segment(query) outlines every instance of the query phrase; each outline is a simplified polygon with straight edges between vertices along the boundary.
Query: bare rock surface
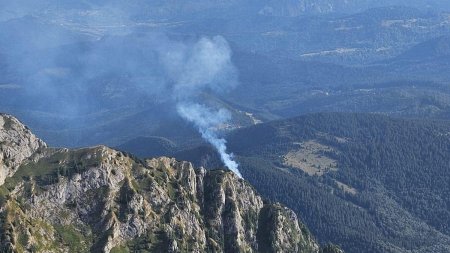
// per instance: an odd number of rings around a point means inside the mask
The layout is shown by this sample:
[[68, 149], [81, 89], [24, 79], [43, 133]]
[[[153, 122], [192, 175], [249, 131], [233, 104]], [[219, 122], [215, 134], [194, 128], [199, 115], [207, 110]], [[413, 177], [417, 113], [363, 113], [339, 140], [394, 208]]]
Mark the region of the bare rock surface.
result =
[[2, 141], [2, 185], [0, 189], [0, 252], [142, 252], [220, 252], [319, 252], [319, 247], [302, 224], [298, 220], [294, 212], [278, 204], [269, 203], [263, 200], [248, 183], [228, 171], [194, 168], [191, 163], [163, 157], [142, 161], [131, 155], [102, 146], [72, 150], [49, 148], [12, 116], [1, 115], [0, 134]]
[[0, 114], [0, 185], [2, 185], [6, 177], [8, 177], [14, 174], [20, 164], [40, 148], [46, 147], [45, 143], [34, 135], [31, 131], [14, 117], [6, 114]]

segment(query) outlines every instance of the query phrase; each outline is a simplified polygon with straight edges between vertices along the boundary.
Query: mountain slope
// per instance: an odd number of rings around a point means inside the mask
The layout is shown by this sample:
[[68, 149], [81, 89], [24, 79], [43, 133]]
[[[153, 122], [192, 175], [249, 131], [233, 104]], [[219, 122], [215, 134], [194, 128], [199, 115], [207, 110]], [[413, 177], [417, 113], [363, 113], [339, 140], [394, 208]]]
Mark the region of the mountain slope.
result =
[[0, 114], [0, 185], [4, 183], [5, 178], [13, 175], [23, 161], [40, 148], [46, 147], [46, 144], [31, 133], [29, 129], [12, 116]]
[[[176, 115], [170, 96], [158, 96], [166, 93], [159, 90], [161, 74], [161, 63], [149, 49], [154, 33], [165, 33], [176, 41], [185, 42], [204, 35], [220, 34], [229, 41], [233, 52], [233, 62], [239, 70], [240, 85], [223, 99], [233, 104], [233, 117], [240, 126], [245, 114], [235, 113], [235, 109], [253, 113], [262, 120], [295, 116], [309, 112], [337, 110], [344, 111], [378, 112], [413, 117], [449, 118], [449, 92], [441, 87], [426, 87], [420, 83], [447, 83], [449, 79], [448, 59], [430, 60], [422, 54], [413, 55], [413, 61], [396, 61], [389, 64], [370, 64], [397, 56], [418, 43], [449, 34], [448, 16], [444, 13], [437, 13], [403, 7], [385, 7], [351, 15], [325, 15], [290, 18], [264, 16], [256, 13], [265, 5], [285, 9], [284, 5], [309, 5], [304, 1], [267, 1], [253, 4], [248, 1], [203, 1], [197, 3], [178, 1], [151, 1], [156, 6], [163, 6], [160, 11], [164, 14], [164, 6], [185, 9], [196, 17], [179, 17], [176, 10], [176, 18], [160, 19], [147, 13], [142, 20], [134, 15], [126, 22], [114, 19], [115, 13], [106, 14], [107, 10], [86, 7], [76, 11], [45, 11], [34, 8], [38, 13], [0, 22], [0, 105], [3, 110], [18, 116], [34, 129], [39, 135], [52, 145], [77, 147], [102, 143], [114, 146], [140, 136], [163, 136], [175, 142], [172, 135], [163, 135], [160, 130], [186, 131], [181, 122], [165, 115]], [[222, 15], [205, 11], [217, 7], [218, 3], [232, 7]], [[408, 82], [408, 87], [378, 88], [386, 83], [399, 83]], [[343, 3], [346, 1], [320, 1], [320, 5]], [[256, 10], [249, 10], [243, 7], [257, 5]], [[121, 1], [123, 5], [140, 5]], [[61, 10], [68, 3], [60, 3]]]
[[174, 153], [177, 148], [176, 144], [166, 138], [162, 137], [143, 137], [139, 138], [136, 138], [126, 142], [116, 147], [120, 150], [124, 150], [132, 153], [139, 157], [145, 157], [170, 156]]
[[420, 63], [432, 60], [440, 60], [448, 62], [448, 58], [450, 55], [450, 38], [447, 36], [440, 36], [442, 37], [435, 38], [418, 44], [392, 60], [390, 61], [406, 61]]
[[450, 125], [446, 122], [395, 119], [378, 115], [342, 113], [322, 113], [262, 124], [237, 131], [228, 137], [229, 149], [233, 151], [240, 163], [242, 173], [265, 197], [284, 203], [305, 219], [305, 223], [318, 237], [319, 241], [334, 241], [342, 243], [343, 249], [349, 252], [450, 252], [450, 214], [449, 210], [450, 172]]
[[[334, 113], [320, 113], [289, 119], [265, 123], [235, 131], [227, 137], [229, 147], [238, 160], [244, 177], [251, 182], [262, 195], [271, 200], [281, 202], [294, 210], [305, 222], [321, 242], [339, 242], [347, 252], [398, 252], [403, 253], [448, 252], [450, 248], [450, 233], [448, 225], [450, 221], [449, 205], [450, 175], [448, 170], [450, 162], [450, 127], [447, 121], [405, 120], [370, 114]], [[197, 146], [173, 154], [180, 159], [188, 159], [198, 166], [214, 167], [221, 165], [220, 158], [210, 146]]]
[[[66, 149], [47, 148], [41, 141], [41, 146], [33, 152], [13, 154], [12, 159], [26, 157], [15, 172], [10, 174], [0, 188], [0, 228], [1, 252], [228, 252], [320, 252], [341, 252], [336, 247], [327, 247], [321, 250], [308, 231], [298, 220], [294, 212], [280, 205], [265, 202], [248, 183], [231, 173], [220, 170], [208, 171], [202, 168], [194, 169], [191, 163], [164, 157], [143, 161], [118, 151], [102, 146], [72, 150]], [[2, 115], [1, 120], [11, 119], [28, 133], [26, 128], [10, 116]], [[1, 143], [2, 150], [8, 149], [8, 143]], [[19, 145], [28, 143], [19, 141]]]

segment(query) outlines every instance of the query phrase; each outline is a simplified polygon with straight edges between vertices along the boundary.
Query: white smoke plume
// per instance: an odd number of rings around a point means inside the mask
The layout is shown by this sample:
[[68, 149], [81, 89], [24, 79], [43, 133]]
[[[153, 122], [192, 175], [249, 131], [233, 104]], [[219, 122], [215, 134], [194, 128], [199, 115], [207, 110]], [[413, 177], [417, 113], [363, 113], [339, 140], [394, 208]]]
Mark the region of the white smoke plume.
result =
[[[0, 0], [0, 74], [2, 82], [13, 83], [20, 87], [20, 91], [14, 91], [11, 96], [0, 93], [0, 101], [8, 106], [12, 104], [10, 113], [29, 111], [35, 112], [29, 121], [42, 123], [41, 127], [50, 136], [62, 126], [71, 134], [64, 136], [65, 145], [92, 145], [108, 141], [108, 136], [86, 141], [85, 136], [90, 136], [94, 125], [102, 125], [103, 120], [108, 120], [114, 112], [118, 115], [127, 110], [141, 109], [141, 103], [146, 102], [151, 109], [164, 107], [172, 102], [176, 104], [177, 113], [197, 127], [204, 138], [216, 148], [226, 166], [240, 175], [237, 169], [237, 164], [226, 151], [226, 143], [217, 130], [222, 125], [231, 119], [225, 109], [213, 108], [201, 103], [200, 95], [206, 93], [221, 94], [237, 85], [237, 72], [231, 61], [231, 50], [225, 39], [219, 36], [202, 38], [195, 40], [190, 36], [180, 36], [169, 37], [164, 30], [164, 26], [154, 29], [143, 25], [144, 15], [150, 8], [142, 8], [141, 4], [124, 1], [104, 1], [100, 4], [72, 1], [32, 1], [26, 0], [4, 1]], [[151, 118], [166, 117], [171, 108], [161, 112], [156, 109], [148, 114]], [[1, 22], [12, 19], [7, 23]]]
[[227, 168], [234, 172], [237, 176], [242, 177], [238, 169], [238, 164], [233, 159], [233, 155], [227, 152], [226, 144], [226, 140], [218, 136], [217, 130], [231, 120], [231, 116], [230, 112], [223, 108], [211, 108], [203, 104], [196, 102], [196, 98], [201, 93], [207, 91], [217, 93], [222, 93], [232, 88], [237, 84], [236, 71], [231, 61], [231, 51], [228, 44], [224, 38], [217, 36], [212, 38], [202, 38], [196, 43], [192, 47], [180, 46], [175, 50], [171, 50], [165, 54], [162, 58], [167, 71], [173, 79], [174, 84], [173, 91], [176, 98], [178, 114], [183, 118], [196, 126], [204, 139], [214, 146], [220, 155], [221, 159]]
[[221, 159], [227, 168], [229, 169], [242, 179], [242, 175], [238, 169], [238, 165], [233, 159], [233, 155], [227, 152], [226, 144], [226, 140], [217, 136], [216, 132], [216, 128], [221, 125], [225, 124], [230, 120], [231, 116], [229, 112], [224, 109], [220, 109], [216, 111], [212, 109], [199, 104], [188, 104], [180, 103], [177, 107], [177, 111], [182, 117], [188, 121], [193, 123], [199, 130], [203, 138], [216, 148], [221, 157]]

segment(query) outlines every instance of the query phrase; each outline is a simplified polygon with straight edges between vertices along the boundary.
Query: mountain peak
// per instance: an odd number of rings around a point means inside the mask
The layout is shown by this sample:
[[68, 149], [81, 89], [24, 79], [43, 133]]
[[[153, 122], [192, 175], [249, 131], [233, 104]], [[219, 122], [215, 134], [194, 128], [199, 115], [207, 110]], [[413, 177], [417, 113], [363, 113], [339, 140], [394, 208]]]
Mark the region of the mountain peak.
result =
[[156, 252], [319, 252], [319, 246], [299, 221], [293, 211], [276, 203], [265, 202], [249, 183], [230, 172], [223, 170], [207, 170], [195, 167], [189, 162], [167, 157], [140, 160], [128, 154], [103, 146], [77, 149], [49, 148], [12, 116], [2, 116], [2, 139], [9, 140], [2, 144], [2, 150], [18, 151], [3, 157], [14, 158], [14, 164], [4, 178], [4, 183], [0, 188], [0, 214], [7, 219], [2, 220], [0, 251], [5, 252], [27, 251], [38, 252], [123, 252], [145, 249]]
[[46, 147], [45, 143], [34, 135], [27, 127], [14, 117], [10, 115], [0, 113], [0, 185], [2, 185], [6, 177], [13, 175], [21, 163], [28, 158], [35, 152], [40, 149]]

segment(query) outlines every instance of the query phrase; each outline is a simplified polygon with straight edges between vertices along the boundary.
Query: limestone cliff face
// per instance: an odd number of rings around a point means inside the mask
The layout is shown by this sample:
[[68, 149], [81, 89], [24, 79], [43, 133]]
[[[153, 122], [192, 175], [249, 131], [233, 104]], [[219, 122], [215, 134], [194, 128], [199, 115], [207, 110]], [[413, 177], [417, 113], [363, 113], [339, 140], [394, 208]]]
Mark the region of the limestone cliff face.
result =
[[[29, 134], [26, 141], [19, 142], [10, 149], [4, 145], [3, 150], [25, 150], [22, 155], [16, 155], [15, 164], [0, 189], [0, 252], [320, 252], [319, 248], [292, 211], [278, 204], [271, 204], [264, 201], [247, 182], [228, 172], [220, 170], [208, 171], [202, 168], [193, 168], [192, 164], [164, 157], [143, 161], [124, 153], [103, 146], [74, 150], [45, 148], [45, 144]], [[24, 129], [22, 135], [30, 131]]]
[[0, 185], [2, 185], [6, 177], [12, 176], [21, 163], [39, 149], [46, 146], [46, 144], [34, 135], [21, 123], [15, 118], [9, 115], [4, 114], [0, 114]]

